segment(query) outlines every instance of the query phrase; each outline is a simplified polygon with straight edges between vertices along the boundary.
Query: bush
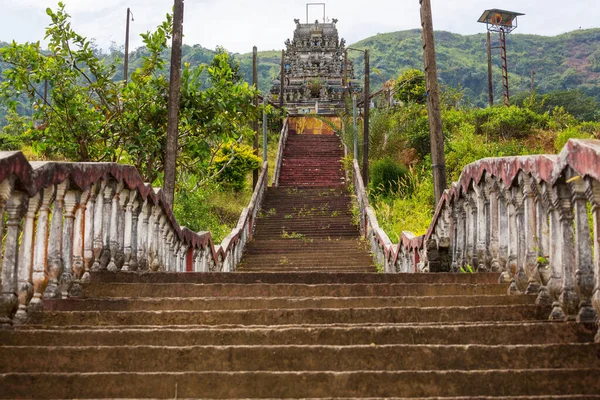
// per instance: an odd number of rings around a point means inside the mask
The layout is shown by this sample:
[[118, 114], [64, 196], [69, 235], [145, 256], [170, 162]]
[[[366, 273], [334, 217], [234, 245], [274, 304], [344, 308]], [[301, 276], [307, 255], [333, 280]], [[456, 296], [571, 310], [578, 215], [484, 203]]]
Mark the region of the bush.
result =
[[[226, 145], [219, 151], [211, 168], [211, 174], [218, 174], [216, 180], [225, 186], [239, 192], [245, 188], [246, 182], [246, 177], [248, 173], [260, 167], [261, 163], [261, 159], [253, 153], [253, 150], [250, 146], [236, 144], [234, 145]], [[233, 152], [233, 160], [232, 157], [232, 150]]]
[[571, 127], [559, 132], [555, 141], [554, 146], [557, 153], [560, 153], [570, 138], [571, 139], [590, 139], [594, 138], [594, 134], [589, 132], [589, 130], [583, 129], [579, 126], [574, 126], [576, 127]]
[[398, 194], [402, 196], [407, 196], [411, 194], [413, 190], [413, 185], [410, 176], [410, 171], [404, 166], [395, 162], [395, 161], [390, 158], [385, 158], [380, 160], [375, 161], [371, 167], [370, 179], [371, 191], [374, 195], [383, 195]]
[[474, 121], [477, 134], [484, 134], [492, 138], [500, 138], [505, 139], [518, 138], [522, 138], [531, 134], [534, 129], [543, 129], [547, 127], [549, 118], [544, 114], [539, 114], [531, 110], [514, 106], [507, 107], [501, 106], [477, 110], [474, 113]]

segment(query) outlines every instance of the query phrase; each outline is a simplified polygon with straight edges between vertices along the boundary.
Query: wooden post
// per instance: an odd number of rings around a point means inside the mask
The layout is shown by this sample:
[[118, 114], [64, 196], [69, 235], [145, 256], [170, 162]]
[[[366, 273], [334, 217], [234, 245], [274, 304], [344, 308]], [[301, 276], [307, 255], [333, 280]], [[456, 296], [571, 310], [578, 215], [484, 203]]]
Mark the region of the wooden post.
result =
[[128, 75], [129, 53], [129, 45], [130, 23], [130, 8], [127, 8], [126, 23], [126, 34], [124, 56], [124, 70], [123, 75], [125, 83], [127, 83], [128, 79]]
[[488, 30], [487, 35], [487, 48], [488, 70], [488, 81], [489, 101], [489, 105], [491, 108], [494, 104], [494, 93], [493, 80], [492, 57], [491, 38], [491, 34]]
[[174, 7], [172, 49], [171, 55], [170, 86], [168, 104], [167, 144], [166, 151], [164, 171], [164, 182], [163, 189], [168, 204], [172, 208], [174, 200], [175, 183], [176, 175], [176, 164], [178, 145], [178, 118], [180, 90], [182, 50], [183, 17], [184, 13], [184, 0], [175, 0]]
[[280, 108], [283, 108], [284, 100], [284, 95], [285, 75], [284, 63], [285, 61], [285, 50], [282, 50], [281, 62], [280, 81], [279, 105]]
[[364, 64], [365, 62], [364, 71], [364, 114], [363, 153], [363, 167], [362, 171], [364, 184], [367, 188], [369, 181], [369, 131], [370, 97], [370, 69], [369, 50], [364, 50]]
[[346, 112], [348, 111], [346, 102], [348, 94], [348, 69], [347, 64], [348, 58], [348, 54], [347, 50], [344, 51], [343, 70], [343, 97], [344, 105]]
[[357, 113], [357, 97], [355, 93], [353, 95], [353, 122], [354, 144], [354, 160], [358, 161], [358, 134]]
[[[254, 45], [253, 50], [252, 72], [253, 70], [252, 81], [253, 87], [258, 91], [258, 81], [257, 58], [257, 47]], [[254, 137], [253, 147], [255, 156], [258, 156], [259, 141], [258, 132], [259, 128], [259, 124], [258, 119], [253, 121], [252, 126], [253, 131], [255, 132]], [[255, 189], [258, 182], [259, 174], [258, 168], [253, 171], [253, 190]], [[259, 108], [258, 97], [257, 95], [254, 100], [255, 107]]]
[[[267, 114], [264, 110], [263, 113], [263, 162], [267, 162], [268, 160], [268, 119]], [[267, 106], [267, 100], [263, 98], [263, 106]]]
[[434, 32], [433, 28], [432, 17], [431, 4], [430, 0], [420, 0], [421, 8], [421, 16], [425, 69], [425, 74], [427, 85], [427, 98], [431, 145], [435, 199], [436, 205], [438, 204], [443, 194], [447, 184], [446, 177], [446, 170], [444, 148], [443, 128], [441, 119], [440, 98], [435, 50]]

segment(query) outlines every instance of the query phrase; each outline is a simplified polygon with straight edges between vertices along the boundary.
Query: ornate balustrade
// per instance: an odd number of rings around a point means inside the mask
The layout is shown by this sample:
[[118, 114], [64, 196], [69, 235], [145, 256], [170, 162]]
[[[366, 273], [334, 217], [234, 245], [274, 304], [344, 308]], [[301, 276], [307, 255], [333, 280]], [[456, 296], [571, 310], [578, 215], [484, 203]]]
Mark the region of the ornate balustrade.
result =
[[251, 238], [254, 225], [267, 185], [268, 164], [264, 163], [257, 187], [248, 208], [244, 209], [237, 226], [219, 245], [215, 245], [209, 232], [196, 233], [178, 224], [161, 190], [145, 184], [134, 167], [109, 163], [80, 163], [28, 162], [21, 152], [0, 152], [0, 216], [0, 237], [4, 237], [4, 248], [0, 259], [2, 292], [0, 302], [0, 324], [26, 320], [29, 309], [41, 307], [44, 298], [78, 297], [82, 291], [82, 284], [89, 280], [91, 270], [126, 271], [172, 271], [183, 272], [234, 271], [240, 261], [245, 244]]
[[286, 118], [284, 121], [282, 130], [280, 136], [278, 149], [278, 153], [276, 158], [275, 165], [274, 174], [272, 182], [272, 187], [278, 187], [279, 183], [280, 174], [283, 162], [284, 152], [289, 132], [289, 118]]
[[510, 282], [510, 293], [538, 294], [538, 304], [552, 304], [551, 320], [575, 320], [588, 323], [594, 322], [600, 310], [600, 140], [570, 140], [559, 155], [548, 155], [483, 159], [465, 167], [459, 180], [446, 191], [437, 207], [433, 220], [426, 234], [420, 237], [404, 232], [399, 244], [391, 244], [386, 234], [379, 228], [373, 211], [369, 206], [356, 161], [354, 167], [354, 179], [361, 216], [361, 228], [371, 243], [375, 257], [384, 267], [386, 272], [430, 272], [457, 271], [470, 267], [474, 270], [500, 272], [502, 282]]

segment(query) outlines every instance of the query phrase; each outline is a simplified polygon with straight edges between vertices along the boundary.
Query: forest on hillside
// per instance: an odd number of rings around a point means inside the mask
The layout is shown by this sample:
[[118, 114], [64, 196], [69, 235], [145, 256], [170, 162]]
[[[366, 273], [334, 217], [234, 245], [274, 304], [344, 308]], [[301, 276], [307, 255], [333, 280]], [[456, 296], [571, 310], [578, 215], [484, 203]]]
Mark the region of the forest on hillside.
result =
[[[600, 101], [600, 28], [575, 31], [552, 37], [514, 34], [508, 36], [508, 49], [511, 92], [519, 97], [519, 93], [529, 91], [531, 71], [535, 71], [535, 90], [541, 94], [557, 91], [571, 91], [575, 90]], [[466, 36], [441, 31], [436, 33], [436, 51], [438, 59], [439, 79], [442, 84], [454, 88], [461, 88], [464, 92], [464, 99], [476, 106], [487, 106], [487, 75], [486, 38], [484, 33]], [[387, 80], [396, 78], [404, 71], [414, 68], [423, 69], [420, 29], [375, 35], [350, 46], [371, 49], [372, 87], [374, 91]], [[259, 52], [259, 90], [267, 93], [272, 83], [279, 73], [281, 52], [277, 50]], [[183, 62], [189, 63], [192, 68], [212, 61], [219, 49], [210, 50], [197, 45], [183, 45]], [[246, 81], [251, 81], [252, 59], [251, 53], [232, 55], [240, 64], [240, 73]], [[130, 73], [141, 67], [144, 59], [150, 53], [146, 47], [139, 47], [130, 53]], [[495, 98], [499, 100], [502, 95], [499, 49], [494, 51], [494, 70]], [[123, 50], [113, 46], [111, 50], [94, 49], [97, 56], [111, 62], [117, 58], [123, 60]], [[351, 52], [349, 56], [353, 60], [358, 79], [363, 79], [362, 59], [360, 54]], [[26, 114], [31, 112], [29, 103], [23, 101], [19, 111]], [[113, 80], [122, 80], [123, 74], [122, 68], [116, 70]], [[0, 127], [5, 124], [5, 110], [0, 107]], [[165, 49], [160, 57], [167, 60], [166, 70], [168, 70], [169, 49]], [[0, 73], [8, 67], [0, 61]], [[7, 43], [0, 42], [0, 47], [5, 47]]]

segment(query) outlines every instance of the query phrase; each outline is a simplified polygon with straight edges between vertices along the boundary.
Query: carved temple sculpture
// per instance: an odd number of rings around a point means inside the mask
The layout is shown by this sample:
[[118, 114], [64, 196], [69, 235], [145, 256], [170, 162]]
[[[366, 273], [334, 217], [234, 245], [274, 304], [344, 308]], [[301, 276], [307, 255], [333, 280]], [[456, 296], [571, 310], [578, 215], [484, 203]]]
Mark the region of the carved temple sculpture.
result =
[[[313, 23], [303, 24], [296, 18], [296, 27], [293, 40], [286, 40], [285, 44], [283, 93], [284, 99], [283, 103], [292, 115], [297, 114], [316, 113], [324, 115], [333, 115], [338, 110], [344, 108], [344, 93], [360, 92], [361, 88], [354, 76], [354, 69], [352, 63], [345, 56], [346, 48], [344, 39], [339, 39], [338, 31], [336, 26], [337, 20], [333, 19], [331, 23], [321, 23], [317, 20]], [[277, 77], [273, 82], [271, 94], [274, 99], [278, 99], [280, 92], [281, 77]]]

